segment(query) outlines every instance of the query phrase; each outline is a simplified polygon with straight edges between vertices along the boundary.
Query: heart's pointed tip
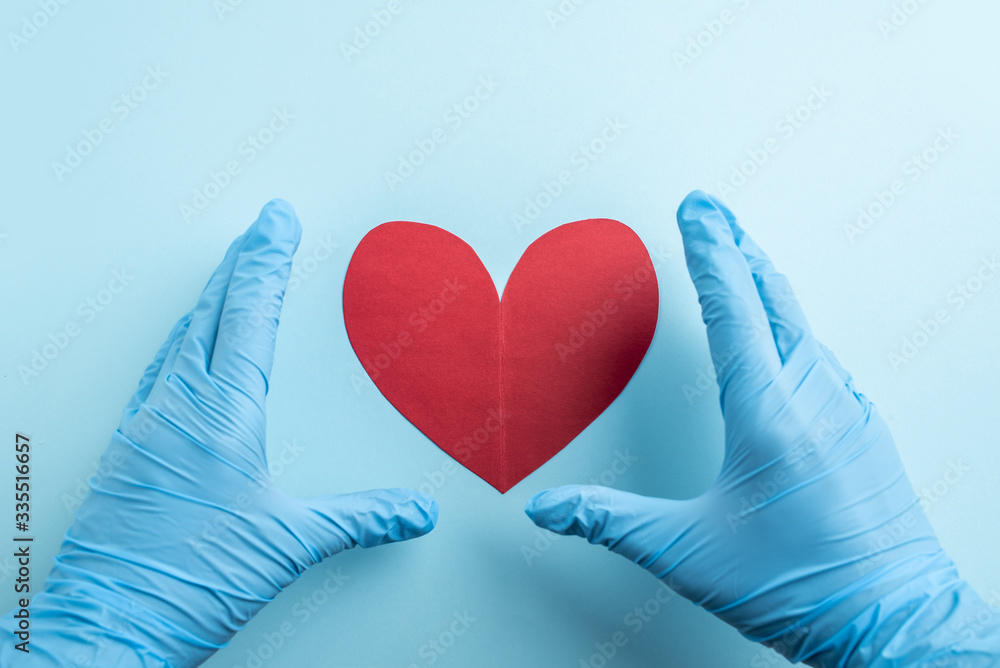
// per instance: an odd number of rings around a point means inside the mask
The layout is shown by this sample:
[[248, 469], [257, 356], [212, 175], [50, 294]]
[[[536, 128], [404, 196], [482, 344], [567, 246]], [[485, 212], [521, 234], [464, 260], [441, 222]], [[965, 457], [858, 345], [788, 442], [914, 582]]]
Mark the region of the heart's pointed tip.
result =
[[503, 481], [497, 482], [492, 481], [484, 478], [487, 483], [501, 494], [504, 494], [514, 486]]
[[505, 494], [520, 482], [523, 478], [514, 481], [510, 481], [503, 477], [498, 480], [483, 478], [487, 483], [501, 494]]
[[509, 481], [505, 480], [497, 484], [489, 483], [502, 494], [506, 493], [514, 487], [521, 483], [527, 476], [526, 475], [513, 481]]

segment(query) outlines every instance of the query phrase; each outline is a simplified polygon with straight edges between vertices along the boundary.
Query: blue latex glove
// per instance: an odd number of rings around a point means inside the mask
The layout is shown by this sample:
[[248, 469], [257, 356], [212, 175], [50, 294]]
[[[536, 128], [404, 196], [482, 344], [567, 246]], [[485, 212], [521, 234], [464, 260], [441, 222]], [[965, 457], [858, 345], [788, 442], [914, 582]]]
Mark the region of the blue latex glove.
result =
[[380, 490], [310, 499], [291, 498], [271, 485], [265, 453], [265, 401], [282, 299], [302, 230], [291, 205], [276, 199], [265, 206], [256, 222], [231, 247], [208, 283], [195, 309], [179, 321], [144, 375], [101, 462], [113, 472], [94, 482], [67, 535], [43, 590], [32, 599], [30, 656], [15, 649], [10, 613], [4, 620], [0, 666], [196, 666], [229, 641], [261, 608], [312, 565], [347, 548], [373, 546], [423, 535], [434, 527], [439, 509], [432, 499], [413, 490]]
[[831, 353], [815, 340], [787, 281], [720, 202], [697, 190], [687, 197], [677, 212], [688, 268], [699, 295], [718, 381], [725, 424], [725, 455], [721, 473], [708, 491], [690, 501], [650, 498], [594, 486], [569, 486], [543, 492], [530, 499], [525, 512], [540, 526], [558, 533], [578, 535], [607, 547], [649, 570], [679, 593], [738, 629], [746, 638], [769, 645], [789, 659], [820, 667], [957, 666], [1000, 666], [1000, 640], [995, 615], [960, 576], [934, 535], [904, 470], [886, 424]]

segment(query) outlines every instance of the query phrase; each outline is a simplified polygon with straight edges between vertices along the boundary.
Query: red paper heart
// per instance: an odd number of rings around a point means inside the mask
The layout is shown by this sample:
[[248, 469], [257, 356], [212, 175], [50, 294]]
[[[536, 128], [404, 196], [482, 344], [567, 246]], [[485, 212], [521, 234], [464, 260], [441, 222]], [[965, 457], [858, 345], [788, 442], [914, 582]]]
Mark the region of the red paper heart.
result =
[[563, 225], [543, 235], [527, 248], [509, 277], [501, 303], [492, 278], [472, 248], [458, 237], [436, 226], [410, 222], [388, 222], [373, 229], [362, 239], [352, 257], [345, 278], [343, 302], [346, 330], [357, 356], [381, 393], [417, 428], [452, 457], [503, 493], [555, 455], [602, 413], [624, 388], [650, 347], [658, 312], [658, 287], [650, 258], [640, 239], [630, 228], [614, 220], [592, 219]]

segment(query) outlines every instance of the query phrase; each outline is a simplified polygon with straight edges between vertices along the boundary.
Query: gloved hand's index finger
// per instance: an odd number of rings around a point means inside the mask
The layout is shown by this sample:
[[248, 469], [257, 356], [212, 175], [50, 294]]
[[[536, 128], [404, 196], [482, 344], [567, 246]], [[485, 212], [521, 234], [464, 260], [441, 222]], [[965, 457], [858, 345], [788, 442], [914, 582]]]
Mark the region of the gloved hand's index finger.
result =
[[[217, 335], [219, 318], [238, 255], [249, 232], [245, 232], [232, 242], [223, 259], [211, 276], [190, 315], [190, 321], [173, 363], [173, 368], [167, 367], [166, 372], [175, 372], [183, 377], [200, 378], [206, 375]], [[169, 358], [165, 364], [170, 365]]]
[[239, 387], [250, 396], [263, 401], [272, 367], [277, 329], [284, 295], [291, 269], [292, 259], [301, 239], [301, 227], [295, 211], [287, 201], [276, 199], [264, 206], [257, 220], [247, 233], [247, 238], [237, 258], [220, 318], [217, 340], [211, 358], [210, 375]]
[[185, 335], [191, 316], [191, 311], [180, 318], [174, 326], [152, 361], [147, 367], [140, 381], [136, 391], [124, 410], [119, 429], [124, 430], [131, 419], [138, 411], [142, 403], [147, 399], [158, 376], [168, 356], [169, 351], [176, 343], [179, 338]]
[[727, 395], [736, 388], [752, 392], [773, 379], [781, 369], [781, 362], [770, 331], [768, 320], [751, 271], [743, 254], [738, 248], [731, 228], [723, 213], [703, 191], [694, 191], [685, 198], [677, 213], [678, 224], [682, 235], [688, 269], [699, 296], [703, 319], [707, 327], [709, 344], [724, 406]]
[[731, 211], [717, 198], [709, 196], [710, 201], [720, 210], [730, 226], [737, 246], [744, 256], [753, 276], [760, 297], [769, 322], [772, 334], [780, 357], [784, 362], [801, 342], [812, 337], [811, 329], [786, 276], [777, 271], [769, 257], [743, 229]]

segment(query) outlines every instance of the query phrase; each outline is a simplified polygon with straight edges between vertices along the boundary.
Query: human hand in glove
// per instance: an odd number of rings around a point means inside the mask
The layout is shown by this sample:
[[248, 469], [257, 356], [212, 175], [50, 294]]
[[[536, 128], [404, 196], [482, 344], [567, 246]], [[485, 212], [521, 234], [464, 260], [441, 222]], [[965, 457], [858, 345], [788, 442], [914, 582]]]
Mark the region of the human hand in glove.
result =
[[698, 292], [718, 381], [725, 426], [725, 454], [721, 472], [708, 491], [690, 501], [653, 498], [592, 486], [567, 486], [543, 492], [530, 499], [525, 511], [537, 525], [558, 533], [578, 535], [607, 547], [649, 570], [679, 593], [738, 629], [746, 638], [770, 646], [791, 660], [822, 667], [1000, 666], [1000, 634], [991, 611], [964, 580], [942, 548], [907, 477], [886, 424], [831, 353], [815, 339], [787, 281], [721, 202], [697, 190], [686, 198], [677, 213], [689, 272]]
[[146, 372], [103, 456], [101, 469], [111, 471], [94, 482], [65, 538], [44, 587], [31, 601], [31, 631], [28, 656], [17, 649], [20, 639], [6, 631], [18, 626], [8, 613], [0, 646], [1, 665], [61, 666], [182, 667], [198, 665], [230, 640], [258, 611], [313, 564], [355, 545], [366, 547], [422, 536], [434, 527], [439, 509], [432, 499], [413, 490], [387, 489], [309, 499], [292, 498], [274, 487], [269, 477], [265, 452], [265, 402], [282, 300], [302, 228], [290, 204], [276, 199], [265, 206], [254, 224], [232, 244], [192, 311], [179, 320]]

